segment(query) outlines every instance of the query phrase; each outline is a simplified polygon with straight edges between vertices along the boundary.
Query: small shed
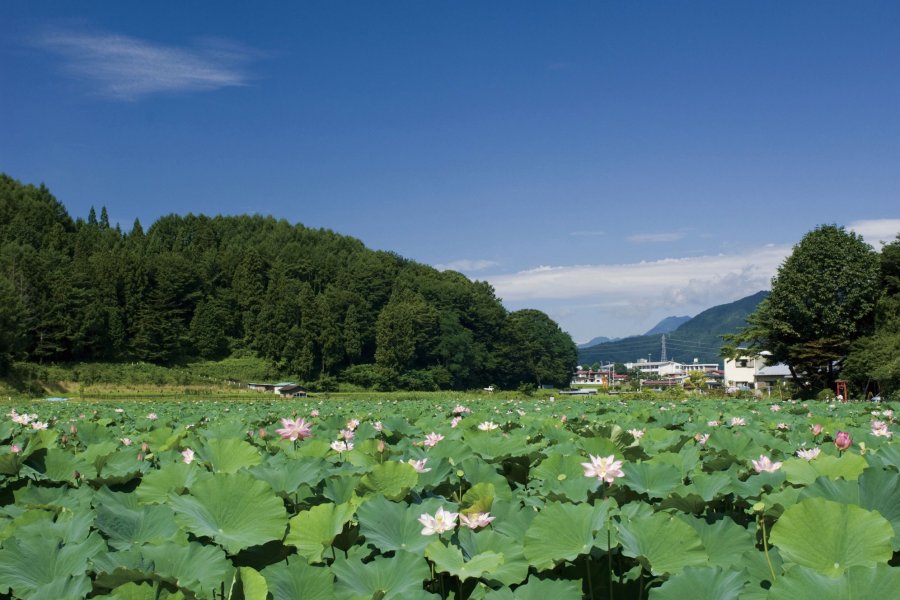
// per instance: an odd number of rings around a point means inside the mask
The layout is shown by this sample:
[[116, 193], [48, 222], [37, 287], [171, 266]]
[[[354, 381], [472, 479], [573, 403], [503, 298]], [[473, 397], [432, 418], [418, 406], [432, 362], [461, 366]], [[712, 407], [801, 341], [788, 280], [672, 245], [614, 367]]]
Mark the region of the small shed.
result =
[[307, 390], [299, 385], [291, 384], [283, 386], [278, 390], [278, 394], [282, 397], [307, 397]]

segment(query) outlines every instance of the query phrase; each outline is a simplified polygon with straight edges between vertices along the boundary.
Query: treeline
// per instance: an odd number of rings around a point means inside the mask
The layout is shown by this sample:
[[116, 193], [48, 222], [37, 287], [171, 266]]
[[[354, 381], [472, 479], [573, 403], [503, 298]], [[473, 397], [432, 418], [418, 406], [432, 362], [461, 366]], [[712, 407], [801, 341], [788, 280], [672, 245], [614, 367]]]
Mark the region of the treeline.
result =
[[523, 385], [567, 384], [577, 357], [574, 342], [539, 310], [506, 311], [487, 282], [473, 282], [457, 272], [442, 272], [391, 253], [369, 250], [358, 240], [326, 230], [316, 230], [262, 216], [214, 217], [195, 215], [162, 217], [145, 231], [137, 220], [128, 233], [110, 224], [106, 209], [74, 220], [46, 188], [22, 184], [0, 174], [0, 372], [17, 360], [37, 362], [102, 361], [141, 361], [173, 365], [197, 359], [217, 359], [239, 350], [251, 350], [299, 380], [325, 387], [338, 380], [381, 389], [462, 389], [494, 384], [511, 389]]

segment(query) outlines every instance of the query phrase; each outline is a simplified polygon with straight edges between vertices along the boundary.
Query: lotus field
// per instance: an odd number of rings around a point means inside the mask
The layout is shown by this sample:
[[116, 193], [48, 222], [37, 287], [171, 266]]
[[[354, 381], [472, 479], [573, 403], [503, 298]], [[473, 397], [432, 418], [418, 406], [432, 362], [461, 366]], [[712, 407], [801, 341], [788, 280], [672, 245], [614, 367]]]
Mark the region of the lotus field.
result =
[[546, 600], [587, 598], [714, 599], [896, 598], [900, 592], [900, 448], [895, 440], [894, 407], [888, 404], [711, 400], [668, 401], [455, 399], [442, 401], [284, 401], [91, 404], [78, 402], [7, 405], [0, 421], [0, 595], [13, 598], [224, 599], [437, 599]]

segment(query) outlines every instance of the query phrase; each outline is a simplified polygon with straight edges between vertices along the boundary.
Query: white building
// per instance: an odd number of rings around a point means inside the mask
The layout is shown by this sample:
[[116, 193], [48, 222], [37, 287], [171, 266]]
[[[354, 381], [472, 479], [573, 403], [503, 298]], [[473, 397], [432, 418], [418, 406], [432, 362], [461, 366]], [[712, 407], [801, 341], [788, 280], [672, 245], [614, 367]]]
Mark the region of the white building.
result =
[[726, 359], [724, 365], [724, 380], [726, 386], [742, 389], [759, 389], [764, 390], [772, 387], [778, 382], [793, 379], [788, 367], [782, 363], [769, 365], [768, 360], [771, 355], [767, 350], [755, 355], [743, 355], [736, 358]]

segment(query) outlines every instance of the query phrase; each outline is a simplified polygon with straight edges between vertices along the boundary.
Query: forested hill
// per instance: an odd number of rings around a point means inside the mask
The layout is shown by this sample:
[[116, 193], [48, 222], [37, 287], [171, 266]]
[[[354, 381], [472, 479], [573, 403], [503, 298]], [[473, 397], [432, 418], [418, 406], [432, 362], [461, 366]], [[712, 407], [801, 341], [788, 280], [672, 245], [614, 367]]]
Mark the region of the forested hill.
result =
[[[715, 306], [700, 313], [670, 333], [666, 334], [667, 358], [689, 363], [696, 357], [700, 362], [715, 363], [723, 363], [720, 349], [723, 345], [722, 335], [736, 332], [746, 325], [746, 319], [769, 293], [762, 291], [728, 304]], [[612, 362], [633, 362], [650, 355], [653, 360], [659, 360], [661, 352], [661, 334], [627, 337], [626, 338], [578, 350], [579, 363], [585, 365]]]
[[459, 273], [439, 271], [389, 252], [371, 251], [354, 238], [261, 216], [213, 217], [194, 215], [162, 217], [145, 231], [138, 221], [127, 234], [109, 223], [106, 210], [74, 220], [46, 188], [21, 184], [4, 174], [0, 178], [0, 374], [14, 361], [143, 361], [165, 364], [225, 356], [236, 350], [253, 351], [273, 362], [280, 370], [304, 382], [329, 382], [336, 378], [369, 387], [423, 389], [480, 387], [491, 383], [508, 388], [522, 384], [567, 383], [577, 355], [573, 341], [539, 310], [506, 311], [486, 282], [472, 282]]

